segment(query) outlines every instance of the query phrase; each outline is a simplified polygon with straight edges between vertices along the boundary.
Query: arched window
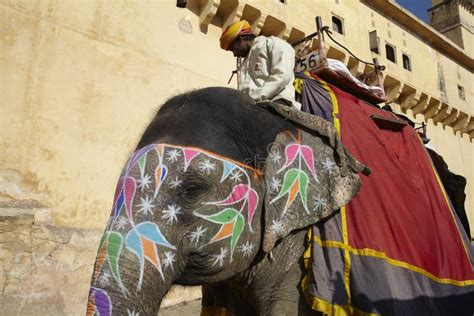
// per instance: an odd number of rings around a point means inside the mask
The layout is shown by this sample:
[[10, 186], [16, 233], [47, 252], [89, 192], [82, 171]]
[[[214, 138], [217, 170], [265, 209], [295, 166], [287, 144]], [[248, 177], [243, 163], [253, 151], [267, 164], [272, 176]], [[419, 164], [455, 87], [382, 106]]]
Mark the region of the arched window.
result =
[[403, 68], [409, 71], [411, 71], [412, 70], [410, 57], [408, 55], [404, 54], [402, 54], [403, 66]]
[[336, 33], [344, 34], [343, 29], [343, 23], [342, 19], [339, 18], [335, 16], [332, 16], [332, 27], [333, 31], [338, 32]]

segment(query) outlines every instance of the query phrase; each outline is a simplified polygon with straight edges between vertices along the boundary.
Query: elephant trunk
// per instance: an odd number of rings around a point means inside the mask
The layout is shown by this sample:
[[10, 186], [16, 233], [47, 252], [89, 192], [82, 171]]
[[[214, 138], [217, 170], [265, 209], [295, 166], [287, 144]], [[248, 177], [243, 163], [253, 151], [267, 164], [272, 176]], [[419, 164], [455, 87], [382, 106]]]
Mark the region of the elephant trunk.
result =
[[[166, 251], [166, 247], [162, 247], [147, 240], [140, 240], [140, 245], [143, 255], [133, 252], [134, 246], [130, 243], [125, 246], [130, 251], [115, 251], [121, 247], [119, 238], [114, 239], [110, 232], [106, 232], [100, 246], [95, 265], [92, 279], [87, 308], [87, 315], [157, 315], [163, 298], [170, 289], [173, 283], [181, 274], [181, 265], [176, 263], [180, 259], [174, 257], [177, 253], [175, 248], [171, 251]], [[119, 254], [114, 256], [115, 252]], [[105, 252], [103, 250], [105, 244]]]

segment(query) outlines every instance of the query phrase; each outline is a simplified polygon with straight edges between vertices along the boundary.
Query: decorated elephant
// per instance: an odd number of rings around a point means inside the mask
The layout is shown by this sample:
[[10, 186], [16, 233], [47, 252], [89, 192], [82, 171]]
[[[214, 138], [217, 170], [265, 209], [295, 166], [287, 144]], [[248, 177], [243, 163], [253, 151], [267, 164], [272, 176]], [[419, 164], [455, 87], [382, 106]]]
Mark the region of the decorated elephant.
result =
[[100, 244], [92, 278], [87, 309], [88, 314], [109, 315], [157, 315], [162, 299], [173, 284], [190, 285], [203, 285], [203, 304], [209, 310], [224, 306], [229, 313], [238, 315], [311, 314], [311, 309], [304, 303], [299, 284], [302, 277], [302, 255], [305, 249], [306, 228], [332, 214], [354, 197], [361, 185], [357, 173], [367, 169], [346, 152], [331, 124], [321, 119], [281, 105], [270, 103], [257, 104], [236, 90], [224, 88], [208, 88], [173, 97], [163, 105], [144, 133], [137, 147], [125, 165], [116, 189], [111, 215]]

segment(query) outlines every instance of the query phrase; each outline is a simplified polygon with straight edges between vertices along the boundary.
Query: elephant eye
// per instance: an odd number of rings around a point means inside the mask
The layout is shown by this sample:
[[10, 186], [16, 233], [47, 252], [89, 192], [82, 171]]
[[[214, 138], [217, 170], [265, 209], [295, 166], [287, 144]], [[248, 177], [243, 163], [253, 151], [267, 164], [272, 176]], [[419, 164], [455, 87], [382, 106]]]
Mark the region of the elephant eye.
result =
[[208, 192], [211, 186], [209, 182], [203, 179], [199, 178], [189, 179], [184, 181], [179, 188], [177, 195], [178, 198], [182, 204], [187, 205], [193, 204], [197, 202], [202, 198], [204, 194]]

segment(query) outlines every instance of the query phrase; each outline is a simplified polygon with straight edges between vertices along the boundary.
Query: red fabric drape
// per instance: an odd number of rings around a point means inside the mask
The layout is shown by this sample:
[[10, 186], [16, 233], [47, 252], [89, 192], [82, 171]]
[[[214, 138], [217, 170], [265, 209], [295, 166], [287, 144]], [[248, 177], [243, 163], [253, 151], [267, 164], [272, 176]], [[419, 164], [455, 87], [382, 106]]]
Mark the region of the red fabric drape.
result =
[[386, 254], [388, 258], [401, 261], [422, 269], [432, 274], [436, 277], [457, 280], [474, 280], [474, 273], [461, 234], [430, 160], [419, 138], [413, 128], [406, 126], [400, 131], [393, 131], [379, 128], [370, 117], [371, 114], [393, 118], [393, 114], [375, 108], [335, 87], [331, 87], [337, 96], [342, 141], [352, 155], [372, 169], [372, 173], [369, 177], [361, 175], [363, 185], [356, 198], [352, 200], [346, 209], [349, 246], [358, 249], [372, 249]]

